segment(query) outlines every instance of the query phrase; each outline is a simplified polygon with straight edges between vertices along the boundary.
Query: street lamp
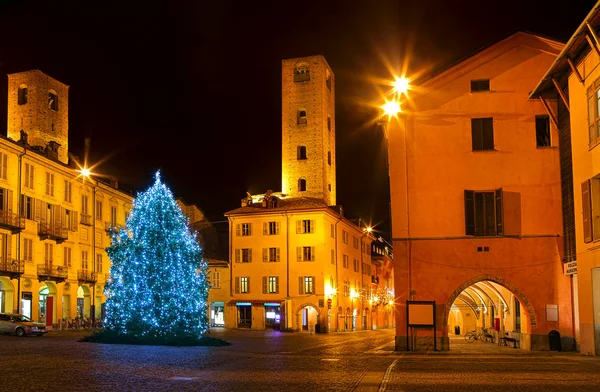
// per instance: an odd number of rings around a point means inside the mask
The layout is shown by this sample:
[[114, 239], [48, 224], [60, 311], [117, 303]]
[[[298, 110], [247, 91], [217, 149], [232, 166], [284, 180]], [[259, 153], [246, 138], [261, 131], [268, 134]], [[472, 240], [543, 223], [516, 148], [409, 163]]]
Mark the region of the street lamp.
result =
[[352, 330], [355, 330], [356, 328], [356, 321], [355, 317], [356, 317], [355, 313], [354, 304], [354, 300], [359, 297], [358, 292], [358, 291], [353, 289], [351, 292], [351, 296], [352, 312]]
[[[96, 206], [96, 190], [99, 182], [95, 179], [95, 184], [92, 177], [93, 174], [90, 169], [86, 165], [79, 170], [80, 174], [83, 178], [83, 183], [87, 179], [92, 185], [93, 192], [92, 193], [92, 253], [91, 258], [92, 268], [92, 272], [91, 277], [96, 277]], [[92, 323], [96, 322], [95, 321], [96, 310], [95, 307], [96, 288], [95, 284], [96, 280], [93, 279], [91, 294], [92, 300], [90, 311]]]

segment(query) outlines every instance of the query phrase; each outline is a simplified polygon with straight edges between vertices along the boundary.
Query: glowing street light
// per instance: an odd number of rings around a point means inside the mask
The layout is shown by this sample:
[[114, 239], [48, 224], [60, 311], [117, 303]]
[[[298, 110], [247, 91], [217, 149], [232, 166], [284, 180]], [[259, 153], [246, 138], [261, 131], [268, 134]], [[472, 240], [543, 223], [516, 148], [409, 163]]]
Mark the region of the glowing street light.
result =
[[83, 177], [90, 178], [91, 174], [91, 172], [89, 168], [85, 167], [81, 169], [80, 172]]
[[409, 89], [411, 88], [409, 80], [406, 77], [402, 76], [400, 77], [396, 77], [394, 82], [392, 84], [396, 93], [401, 94], [406, 94]]
[[403, 110], [401, 110], [401, 106], [399, 101], [395, 99], [393, 99], [389, 101], [385, 100], [387, 101], [380, 107], [384, 110], [384, 115], [388, 116], [388, 119], [392, 119], [390, 118], [395, 117]]

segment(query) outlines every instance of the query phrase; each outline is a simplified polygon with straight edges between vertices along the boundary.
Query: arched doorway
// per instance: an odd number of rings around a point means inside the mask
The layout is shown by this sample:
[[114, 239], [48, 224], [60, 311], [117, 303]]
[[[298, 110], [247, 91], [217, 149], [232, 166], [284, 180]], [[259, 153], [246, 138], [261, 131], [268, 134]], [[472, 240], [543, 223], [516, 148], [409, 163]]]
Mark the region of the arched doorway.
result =
[[317, 306], [311, 303], [306, 303], [299, 306], [296, 312], [296, 325], [298, 326], [298, 330], [303, 331], [316, 332], [320, 332], [320, 312]]
[[510, 283], [499, 277], [487, 275], [474, 278], [464, 283], [452, 293], [446, 302], [444, 320], [447, 320], [447, 327], [450, 349], [452, 349], [452, 343], [459, 344], [465, 344], [464, 335], [470, 332], [481, 333], [492, 335], [494, 343], [511, 341], [516, 345], [522, 333], [530, 333], [531, 328], [535, 328], [536, 322], [535, 316], [531, 310], [533, 308], [524, 294]]
[[91, 316], [91, 289], [86, 285], [82, 285], [78, 287], [77, 296], [77, 317], [81, 319], [90, 318]]
[[14, 287], [11, 281], [4, 277], [0, 277], [0, 313], [9, 313], [14, 311]]
[[38, 294], [38, 320], [46, 325], [50, 330], [57, 322], [57, 316], [56, 311], [57, 307], [56, 300], [56, 287], [54, 283], [48, 281], [41, 283]]

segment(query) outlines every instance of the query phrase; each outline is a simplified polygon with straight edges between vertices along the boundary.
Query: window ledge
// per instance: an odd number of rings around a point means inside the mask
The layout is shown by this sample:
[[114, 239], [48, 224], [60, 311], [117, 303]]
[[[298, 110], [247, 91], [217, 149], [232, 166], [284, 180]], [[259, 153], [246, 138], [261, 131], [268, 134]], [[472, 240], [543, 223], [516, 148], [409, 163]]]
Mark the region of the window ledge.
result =
[[492, 153], [497, 152], [500, 150], [494, 149], [486, 149], [484, 150], [472, 150], [473, 153]]
[[555, 146], [536, 146], [536, 149], [541, 150], [553, 149], [557, 149], [559, 147]]
[[590, 151], [600, 144], [600, 139], [596, 141], [595, 142], [588, 145], [588, 150]]

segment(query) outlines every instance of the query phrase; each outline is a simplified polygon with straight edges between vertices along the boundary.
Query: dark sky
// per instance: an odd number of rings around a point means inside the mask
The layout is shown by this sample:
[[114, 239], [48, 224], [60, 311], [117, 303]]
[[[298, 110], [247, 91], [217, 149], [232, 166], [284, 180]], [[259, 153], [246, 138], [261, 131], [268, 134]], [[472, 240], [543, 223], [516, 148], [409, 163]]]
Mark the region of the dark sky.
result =
[[[522, 29], [566, 42], [596, 2], [585, 0], [567, 2], [458, 0], [378, 1], [168, 1], [102, 2], [91, 7], [81, 1], [52, 1], [0, 0], [0, 73], [7, 74], [36, 68], [69, 85], [70, 152], [83, 157], [83, 138], [91, 137], [90, 161], [112, 156], [96, 171], [117, 176], [122, 186], [137, 191], [148, 187], [157, 168], [176, 195], [201, 207], [212, 221], [224, 220], [223, 213], [238, 206], [246, 192], [281, 191], [281, 59], [323, 54], [336, 76], [337, 200], [349, 217], [381, 222], [379, 229], [387, 231], [389, 195], [382, 132], [374, 125], [365, 125], [378, 114], [365, 103], [379, 98], [373, 78], [390, 78], [382, 57], [399, 69], [401, 62], [410, 57], [409, 73], [450, 63]], [[6, 136], [6, 77], [0, 77], [0, 128]]]

